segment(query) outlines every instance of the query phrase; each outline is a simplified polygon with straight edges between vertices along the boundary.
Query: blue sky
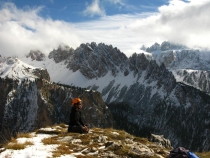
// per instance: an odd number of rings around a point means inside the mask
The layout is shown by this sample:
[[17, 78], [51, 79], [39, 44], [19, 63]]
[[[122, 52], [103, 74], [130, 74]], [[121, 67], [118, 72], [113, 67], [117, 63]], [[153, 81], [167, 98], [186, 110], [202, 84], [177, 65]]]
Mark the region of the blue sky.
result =
[[210, 17], [210, 0], [123, 0], [32, 0], [0, 0], [0, 54], [4, 56], [22, 56], [28, 53], [32, 49], [37, 49], [46, 54], [55, 49], [62, 43], [74, 48], [78, 47], [82, 43], [91, 43], [89, 42], [103, 43], [117, 47], [128, 56], [132, 55], [135, 52], [140, 53], [141, 45], [150, 46], [156, 42], [160, 43], [164, 41], [168, 41], [186, 45], [190, 47], [203, 48], [210, 48]]
[[[10, 0], [4, 2], [11, 2], [15, 4], [18, 8], [24, 8], [28, 7], [32, 8], [39, 7], [43, 7], [42, 11], [40, 13], [41, 16], [46, 17], [44, 18], [50, 17], [55, 20], [62, 20], [70, 22], [78, 22], [97, 19], [98, 18], [102, 16], [110, 16], [118, 14], [131, 14], [145, 12], [154, 12], [158, 10], [158, 7], [164, 4], [168, 4], [168, 0]], [[93, 8], [94, 8], [95, 6], [95, 12]], [[98, 6], [98, 11], [97, 9]]]

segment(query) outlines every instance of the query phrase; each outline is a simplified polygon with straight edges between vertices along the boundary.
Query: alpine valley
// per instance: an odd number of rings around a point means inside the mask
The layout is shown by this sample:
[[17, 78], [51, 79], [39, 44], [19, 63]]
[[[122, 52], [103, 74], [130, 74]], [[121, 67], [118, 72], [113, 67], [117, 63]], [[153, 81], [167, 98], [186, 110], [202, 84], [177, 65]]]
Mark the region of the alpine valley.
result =
[[79, 97], [83, 100], [83, 111], [85, 119], [93, 127], [113, 127], [117, 129], [123, 129], [129, 133], [139, 136], [147, 137], [152, 133], [162, 135], [171, 141], [172, 147], [183, 146], [192, 150], [202, 151], [206, 151], [210, 150], [210, 98], [209, 94], [210, 88], [210, 50], [191, 49], [184, 46], [165, 42], [161, 44], [156, 43], [149, 48], [142, 47], [139, 54], [135, 53], [128, 57], [116, 47], [102, 43], [97, 44], [93, 43], [81, 44], [78, 48], [74, 49], [64, 44], [50, 52], [47, 56], [37, 50], [32, 50], [26, 56], [17, 58], [11, 57], [0, 57], [0, 123], [2, 132], [25, 131], [31, 131], [39, 128], [57, 123], [64, 123], [68, 124], [72, 98]]

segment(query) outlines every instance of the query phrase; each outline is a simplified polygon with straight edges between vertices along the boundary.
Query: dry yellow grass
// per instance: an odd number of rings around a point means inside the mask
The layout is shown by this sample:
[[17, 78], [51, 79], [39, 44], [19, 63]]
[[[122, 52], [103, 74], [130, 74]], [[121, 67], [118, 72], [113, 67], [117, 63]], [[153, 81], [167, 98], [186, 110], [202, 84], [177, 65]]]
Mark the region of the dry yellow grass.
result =
[[27, 141], [23, 143], [18, 143], [17, 140], [12, 140], [12, 141], [4, 146], [6, 149], [21, 150], [25, 148], [25, 147], [29, 145], [33, 145], [33, 143], [29, 141]]
[[32, 142], [28, 141], [27, 140], [24, 144], [27, 146], [32, 145], [34, 145]]
[[147, 138], [135, 137], [133, 140], [140, 143], [144, 144], [149, 143], [149, 142]]
[[61, 155], [65, 155], [70, 154], [73, 152], [71, 151], [70, 150], [69, 146], [65, 145], [66, 144], [61, 144], [61, 146], [60, 144], [54, 152], [53, 150], [53, 157], [60, 157]]
[[31, 133], [19, 133], [17, 136], [17, 138], [32, 138]]
[[58, 144], [62, 143], [57, 140], [57, 136], [54, 137], [51, 137], [42, 139], [43, 144], [47, 145], [48, 144]]
[[19, 143], [10, 143], [6, 145], [5, 148], [7, 149], [20, 150], [25, 148], [25, 144]]
[[68, 126], [66, 124], [62, 123], [57, 126], [59, 126], [63, 128], [66, 128]]
[[83, 156], [81, 155], [77, 155], [77, 158], [98, 158], [98, 156], [89, 156], [87, 155]]
[[195, 154], [199, 156], [201, 158], [210, 158], [210, 152], [201, 152], [203, 153], [199, 152], [195, 152]]

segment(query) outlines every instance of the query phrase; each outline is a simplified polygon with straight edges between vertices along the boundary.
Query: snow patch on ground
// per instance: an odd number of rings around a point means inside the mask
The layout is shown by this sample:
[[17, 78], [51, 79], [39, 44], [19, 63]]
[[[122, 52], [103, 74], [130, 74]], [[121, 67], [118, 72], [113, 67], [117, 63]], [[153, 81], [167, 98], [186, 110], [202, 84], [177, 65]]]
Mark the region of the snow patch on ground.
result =
[[[44, 145], [42, 142], [43, 139], [46, 138], [52, 137], [54, 135], [43, 134], [39, 134], [31, 133], [32, 137], [33, 138], [19, 138], [16, 140], [20, 143], [24, 143], [27, 141], [28, 141], [34, 144], [32, 145], [30, 145], [25, 148], [21, 150], [16, 150], [8, 149], [5, 151], [1, 153], [0, 157], [3, 158], [7, 157], [12, 158], [41, 158], [52, 157], [52, 153], [58, 145], [57, 144], [53, 145]], [[76, 156], [74, 156], [68, 155], [69, 158], [72, 158]]]

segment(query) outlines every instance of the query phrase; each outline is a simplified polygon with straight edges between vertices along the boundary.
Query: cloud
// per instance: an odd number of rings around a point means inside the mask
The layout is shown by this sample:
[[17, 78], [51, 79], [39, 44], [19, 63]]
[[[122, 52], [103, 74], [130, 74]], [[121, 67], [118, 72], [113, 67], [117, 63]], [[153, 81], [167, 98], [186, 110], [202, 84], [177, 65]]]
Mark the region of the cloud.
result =
[[[44, 53], [47, 54], [54, 49], [56, 49], [60, 43], [64, 43], [75, 49], [77, 47], [82, 43], [93, 42], [109, 44], [119, 48], [122, 51], [128, 56], [135, 52], [140, 53], [140, 47], [143, 45], [149, 46], [156, 42], [160, 43], [166, 40], [186, 45], [191, 47], [196, 46], [210, 48], [210, 20], [208, 15], [210, 15], [210, 2], [206, 0], [190, 0], [187, 2], [179, 0], [171, 0], [168, 5], [160, 6], [158, 12], [150, 13], [124, 14], [109, 16], [103, 16], [95, 20], [76, 23], [70, 23], [60, 20], [55, 20], [48, 18], [42, 18], [39, 14], [43, 7], [22, 9], [17, 8], [13, 3], [5, 3], [0, 9], [0, 55], [7, 56], [21, 56], [27, 54], [32, 49], [38, 49]], [[99, 5], [99, 1], [94, 1], [97, 5]]]
[[17, 9], [15, 5], [11, 3], [6, 3], [0, 11], [0, 54], [6, 56], [22, 56], [28, 53], [32, 49], [40, 49], [43, 53], [47, 54], [55, 48], [61, 43], [72, 43], [72, 47], [78, 46], [80, 44], [78, 36], [74, 33], [75, 31], [74, 27], [70, 24], [62, 21], [54, 21], [51, 19], [44, 19], [38, 15], [41, 8], [32, 9], [24, 10]]
[[209, 28], [210, 24], [210, 20], [208, 15], [210, 15], [210, 1], [204, 0], [197, 1], [195, 0], [191, 0], [187, 3], [186, 3], [182, 1], [175, 0], [171, 0], [169, 5], [167, 6], [163, 6], [159, 8], [160, 14], [159, 22], [159, 26], [166, 27], [167, 29], [163, 36], [169, 40], [176, 42], [183, 43], [191, 47], [197, 45], [203, 47], [209, 47], [210, 45], [209, 39], [210, 35], [210, 31]]
[[101, 16], [105, 16], [105, 14], [106, 14], [104, 9], [100, 6], [100, 0], [93, 0], [92, 4], [91, 5], [87, 5], [87, 7], [83, 13], [84, 13], [84, 15], [93, 17], [94, 16], [96, 15]]
[[109, 2], [115, 5], [120, 5], [124, 6], [125, 5], [123, 1], [121, 0], [106, 0]]
[[51, 4], [52, 3], [53, 5], [54, 1], [55, 0], [49, 0]]

